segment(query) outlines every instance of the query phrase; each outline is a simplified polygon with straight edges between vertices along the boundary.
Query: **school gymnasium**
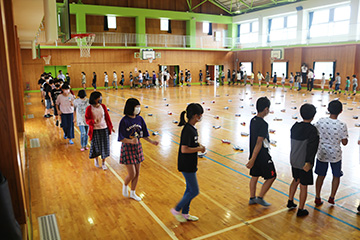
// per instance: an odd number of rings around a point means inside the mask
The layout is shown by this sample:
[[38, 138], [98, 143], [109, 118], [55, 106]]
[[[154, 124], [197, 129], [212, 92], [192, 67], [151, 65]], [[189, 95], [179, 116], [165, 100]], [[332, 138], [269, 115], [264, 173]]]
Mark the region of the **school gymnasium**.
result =
[[[354, 79], [360, 75], [360, 0], [83, 0], [0, 0], [0, 61], [1, 101], [0, 134], [1, 141], [0, 180], [0, 239], [107, 239], [287, 239], [360, 239], [360, 217], [357, 210], [360, 202], [359, 127], [360, 104]], [[315, 172], [313, 185], [309, 186], [305, 207], [310, 215], [297, 218], [296, 209], [288, 209], [289, 187], [293, 179], [290, 161], [290, 130], [294, 123], [302, 121], [299, 110], [305, 102], [317, 107], [313, 125], [321, 118], [329, 117], [328, 103], [338, 99], [344, 107], [338, 119], [346, 124], [348, 133], [348, 144], [342, 147], [342, 175], [333, 205], [328, 202], [332, 185], [332, 172], [329, 168], [321, 190], [322, 205], [315, 205]], [[69, 85], [75, 98], [84, 88], [88, 99], [94, 90], [93, 78], [96, 73], [96, 88], [102, 95], [102, 103], [107, 107], [114, 129], [110, 137], [110, 156], [105, 159], [105, 170], [95, 167], [87, 149], [82, 149], [80, 129], [75, 122], [73, 144], [65, 136], [54, 115], [54, 102], [47, 111], [40, 76]], [[182, 127], [177, 126], [181, 113], [191, 103], [199, 103], [204, 109], [203, 120], [196, 125], [200, 143], [206, 147], [206, 154], [199, 154], [197, 176], [200, 193], [192, 202], [190, 212], [198, 217], [198, 221], [178, 222], [170, 211], [183, 196], [186, 186], [184, 178], [177, 165]], [[271, 101], [269, 114], [265, 117], [270, 133], [270, 152], [278, 176], [265, 196], [271, 206], [249, 205], [249, 170], [246, 166], [249, 160], [250, 121], [256, 114], [256, 100], [265, 96]], [[140, 115], [146, 123], [151, 139], [160, 143], [156, 146], [142, 140], [144, 158], [136, 192], [142, 201], [124, 197], [121, 190], [128, 170], [119, 162], [122, 143], [118, 141], [118, 126], [124, 115], [125, 101], [135, 97], [141, 104]], [[295, 204], [299, 203], [299, 189], [294, 198]], [[265, 180], [259, 177], [258, 192]]]

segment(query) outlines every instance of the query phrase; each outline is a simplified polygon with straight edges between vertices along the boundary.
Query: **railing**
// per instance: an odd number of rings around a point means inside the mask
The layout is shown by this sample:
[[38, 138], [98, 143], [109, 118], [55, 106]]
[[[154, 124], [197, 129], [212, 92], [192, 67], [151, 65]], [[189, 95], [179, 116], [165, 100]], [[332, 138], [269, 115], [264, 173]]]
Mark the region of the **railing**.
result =
[[[107, 47], [116, 46], [131, 47], [129, 46], [146, 47], [163, 47], [186, 48], [213, 49], [227, 49], [231, 48], [240, 49], [245, 49], [263, 47], [290, 46], [294, 45], [325, 44], [341, 42], [356, 42], [360, 40], [360, 24], [349, 27], [349, 34], [326, 36], [308, 38], [308, 30], [297, 31], [290, 34], [282, 34], [281, 38], [275, 37], [279, 40], [267, 41], [270, 39], [268, 34], [260, 35], [251, 35], [233, 38], [225, 37], [216, 38], [213, 36], [202, 36], [192, 37], [183, 35], [163, 34], [145, 34], [127, 33], [105, 32], [97, 32], [93, 46], [103, 46]], [[76, 46], [76, 41], [72, 39], [66, 43], [62, 43], [59, 39], [55, 44], [57, 46]], [[42, 45], [50, 45], [45, 43], [45, 38], [43, 32], [38, 39], [38, 42]], [[359, 31], [359, 35], [355, 33]]]

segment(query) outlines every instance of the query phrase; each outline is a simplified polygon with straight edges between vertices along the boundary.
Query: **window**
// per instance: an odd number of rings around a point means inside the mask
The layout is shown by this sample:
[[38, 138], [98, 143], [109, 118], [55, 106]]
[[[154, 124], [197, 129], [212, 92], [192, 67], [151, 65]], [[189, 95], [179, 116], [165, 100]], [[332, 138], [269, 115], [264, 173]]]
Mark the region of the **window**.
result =
[[279, 41], [284, 40], [295, 39], [296, 38], [297, 28], [297, 15], [295, 14], [296, 15], [292, 15], [281, 17], [277, 17], [269, 20], [269, 31], [270, 32], [269, 37], [269, 41]]
[[272, 68], [271, 77], [274, 77], [274, 73], [278, 74], [276, 75], [278, 76], [276, 77], [281, 79], [283, 73], [287, 79], [288, 77], [287, 73], [288, 71], [288, 62], [273, 62], [272, 64]]
[[339, 6], [339, 7], [322, 10], [311, 12], [309, 14], [309, 24], [310, 28], [309, 31], [310, 35], [309, 38], [324, 37], [341, 35], [345, 35], [349, 33], [350, 17], [351, 10], [350, 6], [346, 5], [347, 6]]
[[258, 37], [259, 25], [258, 21], [254, 21], [254, 22], [243, 23], [239, 25], [240, 33], [240, 42], [241, 44], [248, 43], [254, 43], [258, 42]]
[[114, 16], [109, 16], [107, 17], [108, 21], [108, 28], [111, 29], [116, 29], [117, 27], [116, 21], [116, 17]]
[[209, 33], [210, 25], [210, 23], [208, 22], [203, 22], [203, 33]]
[[169, 29], [169, 19], [160, 19], [160, 30], [163, 31], [168, 31]]

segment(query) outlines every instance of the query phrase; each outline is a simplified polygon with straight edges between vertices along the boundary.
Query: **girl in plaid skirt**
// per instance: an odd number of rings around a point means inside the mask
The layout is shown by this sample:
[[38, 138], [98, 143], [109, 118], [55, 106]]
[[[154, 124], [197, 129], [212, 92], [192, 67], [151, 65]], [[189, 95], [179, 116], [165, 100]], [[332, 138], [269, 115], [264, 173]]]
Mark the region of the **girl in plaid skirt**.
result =
[[139, 116], [141, 108], [140, 107], [140, 103], [137, 99], [133, 98], [129, 98], [126, 102], [124, 110], [124, 117], [120, 120], [119, 128], [118, 141], [122, 142], [120, 158], [120, 164], [124, 164], [126, 166], [128, 174], [125, 179], [122, 192], [125, 197], [129, 197], [128, 192], [128, 184], [131, 182], [130, 198], [140, 201], [142, 200], [135, 192], [139, 176], [141, 162], [144, 161], [143, 149], [139, 138], [143, 138], [147, 141], [154, 145], [158, 145], [158, 141], [154, 141], [149, 138], [149, 134], [144, 119], [140, 116]]

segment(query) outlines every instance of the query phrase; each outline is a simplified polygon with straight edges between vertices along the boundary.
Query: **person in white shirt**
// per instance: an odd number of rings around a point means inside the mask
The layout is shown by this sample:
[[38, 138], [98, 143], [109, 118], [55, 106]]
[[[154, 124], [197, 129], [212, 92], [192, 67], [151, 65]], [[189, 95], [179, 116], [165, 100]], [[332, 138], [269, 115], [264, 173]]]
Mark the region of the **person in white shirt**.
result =
[[335, 196], [340, 183], [340, 178], [343, 174], [341, 169], [342, 159], [342, 155], [341, 144], [345, 146], [348, 142], [348, 132], [346, 123], [345, 123], [337, 119], [339, 115], [343, 109], [342, 103], [338, 100], [334, 100], [329, 103], [328, 108], [329, 113], [330, 111], [330, 117], [321, 118], [315, 125], [318, 130], [320, 138], [320, 142], [318, 150], [317, 157], [315, 172], [318, 176], [316, 180], [316, 193], [315, 204], [318, 206], [322, 204], [321, 197], [321, 189], [325, 178], [327, 173], [329, 162], [332, 169], [333, 176], [331, 193], [328, 202], [331, 204], [335, 204]]
[[311, 92], [313, 88], [314, 80], [314, 74], [312, 69], [310, 69], [307, 78], [308, 76], [307, 83], [307, 90]]
[[289, 83], [290, 87], [290, 89], [291, 91], [293, 86], [294, 80], [293, 71], [292, 73], [291, 71]]
[[142, 88], [143, 82], [143, 75], [141, 71], [142, 70], [137, 71], [139, 72], [138, 79], [140, 87], [141, 88]]
[[326, 82], [325, 73], [322, 73], [321, 85], [322, 93], [324, 92], [324, 87]]
[[59, 70], [59, 74], [58, 74], [57, 78], [63, 80], [61, 81], [65, 82], [65, 78], [66, 78], [64, 74], [63, 75], [62, 70]]
[[285, 78], [286, 80], [285, 75], [286, 74], [282, 73], [282, 78], [281, 82], [283, 89], [284, 91], [285, 89]]
[[237, 73], [237, 84], [235, 85], [238, 85], [240, 83], [241, 86], [241, 74], [239, 70]]
[[356, 94], [356, 90], [358, 85], [358, 81], [356, 77], [356, 75], [351, 76], [353, 77], [352, 82], [353, 86], [352, 84], [353, 88], [353, 96], [357, 95]]
[[336, 73], [335, 82], [335, 94], [339, 93], [340, 95], [341, 91], [340, 88], [341, 80], [340, 73], [338, 72]]
[[108, 89], [108, 85], [109, 79], [108, 81], [108, 76], [107, 72], [104, 72], [104, 81], [106, 90]]
[[251, 72], [251, 77], [250, 82], [251, 86], [253, 86], [254, 78], [255, 74], [254, 76], [254, 72]]
[[259, 70], [257, 76], [259, 84], [259, 89], [261, 87], [261, 83], [262, 79], [265, 79], [261, 72]]
[[301, 72], [303, 83], [307, 83], [307, 74], [308, 68], [304, 62], [301, 68]]
[[113, 73], [113, 80], [112, 85], [114, 89], [115, 87], [116, 91], [118, 89], [117, 82], [117, 74], [115, 70]]

